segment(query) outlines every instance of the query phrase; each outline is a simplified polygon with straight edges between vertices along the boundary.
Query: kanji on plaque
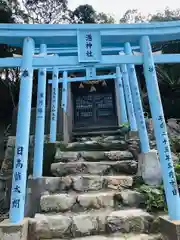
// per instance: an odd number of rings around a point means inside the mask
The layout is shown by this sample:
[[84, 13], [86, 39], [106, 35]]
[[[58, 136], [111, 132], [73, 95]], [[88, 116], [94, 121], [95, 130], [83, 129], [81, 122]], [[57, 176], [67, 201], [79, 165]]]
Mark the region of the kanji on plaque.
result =
[[100, 32], [98, 31], [93, 30], [88, 32], [86, 31], [78, 31], [77, 35], [78, 47], [78, 54], [79, 62], [100, 62], [101, 58], [101, 39]]

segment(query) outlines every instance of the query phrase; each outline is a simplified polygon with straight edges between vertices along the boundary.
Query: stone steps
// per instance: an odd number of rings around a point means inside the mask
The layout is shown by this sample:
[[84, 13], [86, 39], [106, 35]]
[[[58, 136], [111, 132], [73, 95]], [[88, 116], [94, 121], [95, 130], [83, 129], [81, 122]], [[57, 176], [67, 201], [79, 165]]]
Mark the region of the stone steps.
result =
[[117, 233], [153, 233], [152, 231], [155, 218], [148, 213], [140, 209], [132, 209], [126, 210], [114, 211], [110, 210], [103, 210], [89, 211], [82, 213], [74, 214], [71, 212], [67, 214], [36, 214], [31, 227], [31, 232], [36, 235], [36, 239], [43, 239], [64, 238], [66, 239], [82, 237], [93, 235], [98, 235]]
[[70, 176], [62, 177], [45, 177], [40, 180], [44, 182], [44, 190], [51, 193], [68, 192], [68, 191], [83, 192], [97, 191], [98, 192], [102, 190], [121, 190], [124, 188], [132, 188], [133, 182], [133, 176], [122, 175], [120, 176], [109, 176], [89, 175], [68, 175]]
[[41, 211], [46, 213], [51, 212], [64, 212], [69, 211], [76, 212], [80, 212], [92, 209], [113, 208], [118, 209], [122, 209], [126, 207], [139, 207], [146, 202], [142, 194], [136, 191], [128, 190], [123, 190], [121, 191], [114, 191], [98, 192], [94, 192], [79, 194], [75, 193], [61, 194], [63, 193], [57, 194], [46, 194], [42, 196], [41, 197], [40, 203]]
[[105, 139], [101, 140], [97, 138], [96, 140], [86, 140], [74, 142], [66, 144], [64, 144], [61, 142], [56, 142], [56, 147], [58, 150], [58, 148], [62, 151], [108, 151], [117, 150], [126, 151], [128, 148], [128, 144], [123, 140], [109, 140], [107, 136], [107, 140]]
[[111, 161], [105, 162], [75, 162], [61, 163], [63, 162], [55, 163], [51, 164], [51, 173], [55, 176], [61, 177], [63, 176], [81, 174], [100, 175], [119, 175], [123, 173], [126, 174], [136, 174], [137, 170], [137, 162], [133, 160], [124, 160], [126, 161], [122, 161], [110, 162]]
[[56, 151], [55, 159], [54, 162], [70, 162], [85, 161], [90, 162], [109, 161], [116, 161], [133, 160], [133, 156], [131, 152], [127, 151], [78, 151], [72, 152], [74, 151], [66, 152], [62, 152], [59, 147]]
[[[157, 234], [158, 235], [153, 234], [149, 235], [145, 234], [114, 234], [113, 235], [105, 236], [98, 236], [100, 235], [86, 237], [78, 238], [74, 238], [72, 239], [74, 240], [162, 240], [162, 236]], [[40, 239], [43, 240], [66, 240], [64, 239], [54, 239], [50, 238], [52, 239]], [[71, 239], [69, 239], [69, 240], [73, 240]]]

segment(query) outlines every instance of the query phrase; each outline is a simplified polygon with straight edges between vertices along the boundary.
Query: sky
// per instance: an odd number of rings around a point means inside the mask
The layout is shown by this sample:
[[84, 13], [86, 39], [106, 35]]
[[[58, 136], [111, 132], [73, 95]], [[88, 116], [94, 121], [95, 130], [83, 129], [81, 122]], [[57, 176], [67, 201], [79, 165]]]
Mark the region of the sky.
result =
[[128, 9], [137, 9], [144, 14], [147, 15], [150, 13], [156, 13], [157, 11], [161, 11], [168, 7], [171, 9], [175, 9], [180, 8], [180, 4], [179, 0], [128, 0], [122, 0], [124, 1], [118, 0], [68, 0], [70, 9], [74, 10], [77, 6], [87, 4], [92, 5], [96, 11], [101, 12], [103, 12], [112, 15], [118, 21]]

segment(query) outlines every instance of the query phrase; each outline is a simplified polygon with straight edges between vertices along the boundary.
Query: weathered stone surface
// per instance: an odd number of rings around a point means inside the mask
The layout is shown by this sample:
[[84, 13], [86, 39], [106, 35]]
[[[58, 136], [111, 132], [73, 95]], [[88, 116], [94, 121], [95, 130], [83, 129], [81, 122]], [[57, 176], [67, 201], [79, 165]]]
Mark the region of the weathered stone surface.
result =
[[54, 177], [45, 177], [43, 178], [45, 182], [45, 191], [49, 191], [51, 193], [55, 193], [55, 192], [71, 190], [72, 188], [72, 181], [71, 177], [67, 176], [65, 177], [60, 177], [62, 178], [56, 177], [58, 178]]
[[76, 176], [72, 177], [73, 183], [73, 189], [76, 191], [84, 192], [85, 191], [96, 191], [100, 190], [104, 188], [104, 181], [105, 183], [104, 177], [98, 176], [86, 175], [88, 176]]
[[85, 213], [70, 215], [72, 214], [64, 215], [60, 215], [60, 214], [52, 216], [50, 215], [37, 214], [35, 218], [36, 223], [34, 230], [37, 236], [41, 239], [45, 238], [45, 239], [69, 237], [71, 240], [71, 237], [80, 237], [92, 235], [97, 234], [101, 232], [102, 235], [108, 233], [134, 233], [132, 232], [141, 233], [149, 232], [148, 231], [153, 220], [153, 216], [139, 209], [134, 209], [130, 210], [126, 210], [116, 211], [112, 212], [112, 210], [100, 210], [85, 212]]
[[71, 236], [71, 232], [72, 218], [68, 216], [62, 215], [47, 215], [49, 216], [42, 214], [36, 214], [35, 219], [35, 225], [33, 231], [34, 229], [34, 235], [36, 235], [36, 238], [39, 239], [46, 238], [44, 239], [53, 238], [58, 238], [69, 237]]
[[58, 194], [49, 195], [48, 193], [44, 193], [44, 194], [41, 198], [40, 204], [41, 208], [41, 211], [46, 212], [61, 212], [70, 211], [81, 212], [87, 210], [93, 209], [110, 208], [116, 207], [120, 208], [123, 206], [138, 207], [143, 203], [144, 205], [145, 200], [142, 194], [138, 192], [130, 190], [126, 189], [128, 190], [117, 191], [97, 192], [92, 192], [80, 194], [73, 193], [65, 194], [60, 193]]
[[113, 189], [115, 190], [122, 189], [122, 187], [128, 188], [126, 187], [132, 187], [133, 183], [133, 178], [129, 176], [107, 176], [105, 179], [106, 184], [105, 184], [108, 189]]
[[133, 177], [124, 175], [118, 176], [108, 176], [88, 175], [76, 175], [78, 176], [57, 177], [43, 177], [42, 179], [44, 182], [44, 192], [55, 193], [63, 193], [69, 191], [85, 192], [90, 191], [97, 191], [105, 189], [116, 190], [123, 189], [123, 187], [127, 188], [132, 187], [133, 181]]
[[19, 223], [15, 224], [10, 223], [9, 219], [6, 219], [0, 223], [0, 239], [3, 240], [12, 240], [10, 239], [19, 240], [27, 240], [28, 238], [28, 219], [25, 219]]
[[115, 234], [117, 235], [101, 236], [97, 236], [99, 235], [86, 237], [80, 238], [76, 238], [72, 240], [162, 240], [162, 237], [159, 235], [155, 235], [139, 234], [138, 235], [132, 234]]
[[101, 141], [95, 141], [89, 140], [91, 141], [77, 142], [69, 143], [66, 145], [61, 144], [63, 143], [57, 144], [57, 148], [60, 148], [60, 150], [65, 151], [93, 151], [100, 150], [104, 151], [121, 150], [127, 150], [128, 145], [127, 144], [125, 141], [121, 140]]
[[150, 225], [153, 219], [153, 217], [149, 214], [140, 209], [133, 209], [129, 210], [125, 210], [112, 212], [107, 218], [107, 226], [109, 231], [112, 232], [116, 232], [118, 231], [126, 233], [133, 232], [140, 232], [138, 233], [148, 232], [150, 227]]
[[64, 152], [59, 149], [61, 148], [57, 148], [56, 151], [55, 158], [55, 162], [74, 162], [79, 160], [80, 156], [80, 152]]
[[90, 213], [88, 214], [84, 213], [84, 214], [74, 216], [73, 219], [72, 229], [72, 233], [74, 237], [82, 236], [86, 236], [97, 233], [98, 231], [98, 220], [96, 215], [91, 215]]
[[103, 192], [101, 193], [83, 194], [79, 195], [77, 198], [77, 200], [80, 206], [82, 206], [84, 209], [93, 208], [97, 209], [104, 208], [114, 207], [114, 199], [115, 193], [111, 192]]
[[87, 175], [84, 175], [80, 176], [76, 176], [72, 177], [73, 181], [73, 189], [76, 191], [84, 192], [85, 191], [97, 191], [103, 189], [108, 189], [117, 190], [122, 188], [123, 187], [132, 187], [133, 182], [133, 178], [129, 176], [99, 176]]
[[55, 212], [71, 210], [71, 209], [76, 202], [76, 196], [72, 194], [55, 194], [51, 195], [46, 195], [42, 196], [40, 202], [41, 210], [44, 212]]
[[60, 151], [60, 148], [57, 148], [55, 158], [55, 162], [66, 162], [87, 161], [94, 162], [110, 160], [112, 161], [131, 160], [133, 159], [131, 152], [127, 151], [82, 151], [76, 152], [70, 151], [72, 152], [66, 152]]
[[79, 174], [91, 174], [96, 175], [94, 174], [103, 175], [110, 175], [115, 174], [117, 175], [123, 173], [131, 174], [135, 174], [137, 171], [137, 162], [132, 160], [124, 160], [126, 161], [110, 162], [78, 162], [60, 163], [62, 162], [57, 163], [53, 163], [51, 166], [51, 171], [54, 176], [59, 176], [59, 177], [63, 176]]
[[120, 194], [122, 201], [123, 205], [134, 207], [139, 207], [140, 205], [145, 203], [145, 200], [144, 195], [136, 191], [133, 191], [128, 189], [126, 190], [122, 190], [120, 193]]

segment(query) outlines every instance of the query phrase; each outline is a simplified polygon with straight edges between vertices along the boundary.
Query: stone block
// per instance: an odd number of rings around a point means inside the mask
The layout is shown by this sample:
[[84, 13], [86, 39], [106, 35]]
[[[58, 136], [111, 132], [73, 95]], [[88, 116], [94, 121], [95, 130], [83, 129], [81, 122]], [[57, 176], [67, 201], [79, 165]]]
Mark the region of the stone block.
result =
[[47, 212], [51, 211], [53, 212], [66, 211], [71, 210], [71, 209], [76, 202], [76, 195], [72, 194], [55, 194], [51, 195], [45, 195], [41, 197], [40, 206], [41, 204], [41, 209], [43, 212]]
[[162, 176], [160, 163], [158, 155], [156, 150], [151, 150], [148, 152], [139, 154], [138, 165], [138, 171], [137, 175], [142, 177], [144, 181], [147, 185], [153, 186], [157, 186], [161, 185], [162, 181]]
[[137, 139], [138, 137], [138, 131], [130, 131], [129, 133], [128, 131], [127, 137], [130, 139]]
[[164, 240], [179, 240], [180, 238], [180, 220], [175, 221], [171, 221], [168, 217], [169, 216], [162, 216], [164, 217], [160, 217], [160, 227], [162, 236]]
[[60, 215], [49, 215], [47, 216], [43, 214], [36, 214], [35, 216], [33, 225], [34, 225], [32, 230], [34, 235], [36, 237], [35, 239], [58, 239], [60, 238], [61, 239], [69, 237], [70, 238], [71, 237], [71, 233], [72, 219], [70, 216]]
[[99, 175], [109, 175], [113, 174], [114, 175], [118, 175], [122, 173], [129, 174], [135, 174], [137, 171], [137, 162], [133, 160], [124, 160], [126, 161], [122, 161], [94, 162], [77, 162], [61, 163], [63, 162], [55, 163], [51, 164], [51, 171], [54, 176], [60, 177], [70, 175], [82, 174]]
[[28, 219], [25, 219], [21, 222], [17, 224], [14, 224], [10, 223], [9, 219], [7, 219], [0, 223], [0, 239], [3, 240], [28, 240]]

